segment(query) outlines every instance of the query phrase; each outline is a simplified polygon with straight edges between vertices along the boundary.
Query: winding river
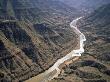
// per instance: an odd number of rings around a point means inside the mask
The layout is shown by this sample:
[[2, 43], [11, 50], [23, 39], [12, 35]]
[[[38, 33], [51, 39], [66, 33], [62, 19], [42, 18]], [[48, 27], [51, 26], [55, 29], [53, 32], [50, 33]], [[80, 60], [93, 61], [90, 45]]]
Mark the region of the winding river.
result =
[[61, 64], [62, 64], [66, 61], [74, 57], [78, 57], [81, 56], [81, 55], [84, 51], [84, 41], [86, 41], [85, 35], [79, 31], [80, 30], [76, 27], [78, 26], [76, 25], [78, 20], [82, 18], [83, 17], [80, 17], [74, 20], [70, 23], [70, 27], [74, 29], [75, 33], [79, 36], [79, 39], [80, 43], [79, 41], [80, 47], [79, 45], [80, 48], [76, 50], [71, 51], [71, 52], [64, 57], [60, 59], [57, 60], [55, 64], [43, 73], [38, 76], [36, 76], [24, 82], [48, 82], [46, 81], [51, 80], [55, 78], [56, 77], [58, 77], [59, 73], [60, 75], [61, 69], [59, 68]]

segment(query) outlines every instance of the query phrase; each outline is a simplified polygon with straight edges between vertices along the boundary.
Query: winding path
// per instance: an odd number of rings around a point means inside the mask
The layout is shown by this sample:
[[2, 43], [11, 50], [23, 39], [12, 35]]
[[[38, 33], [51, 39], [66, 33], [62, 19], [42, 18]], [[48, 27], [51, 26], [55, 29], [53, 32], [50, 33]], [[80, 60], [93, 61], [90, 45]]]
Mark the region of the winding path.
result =
[[74, 29], [75, 32], [79, 37], [80, 44], [79, 42], [80, 46], [80, 48], [76, 50], [71, 51], [71, 52], [64, 57], [60, 59], [57, 60], [55, 64], [43, 73], [38, 76], [36, 76], [24, 82], [47, 82], [48, 80], [52, 80], [53, 78], [58, 77], [59, 73], [60, 75], [61, 69], [59, 68], [61, 64], [62, 64], [66, 61], [69, 60], [74, 57], [78, 57], [81, 56], [81, 55], [84, 51], [84, 47], [83, 49], [84, 45], [84, 41], [86, 41], [86, 39], [83, 33], [81, 33], [77, 27], [76, 23], [77, 23], [78, 20], [82, 18], [83, 17], [80, 17], [74, 20], [70, 23], [70, 27]]

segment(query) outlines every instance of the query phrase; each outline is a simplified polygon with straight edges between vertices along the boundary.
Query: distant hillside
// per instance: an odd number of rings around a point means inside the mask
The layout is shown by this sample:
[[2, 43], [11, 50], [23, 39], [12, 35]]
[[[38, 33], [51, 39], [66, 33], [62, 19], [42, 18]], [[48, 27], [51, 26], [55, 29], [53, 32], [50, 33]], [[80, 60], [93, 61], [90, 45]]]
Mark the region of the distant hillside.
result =
[[87, 13], [88, 12], [90, 12], [99, 7], [105, 4], [106, 4], [110, 3], [110, 0], [59, 0], [61, 1], [68, 5], [72, 7], [76, 7], [75, 8]]
[[59, 77], [49, 82], [109, 82], [110, 80], [110, 19], [110, 4], [106, 5], [105, 5], [97, 9], [92, 13], [85, 17], [76, 24], [79, 25], [79, 29], [85, 34], [87, 39], [85, 48], [86, 50], [85, 52], [77, 62], [73, 62], [73, 64], [66, 66]]
[[77, 15], [78, 11], [74, 8], [68, 6], [63, 3], [58, 1], [46, 0], [25, 0], [27, 1], [23, 0], [1, 0], [0, 3], [0, 16], [3, 18], [2, 16], [5, 16], [6, 15], [14, 17], [20, 20], [24, 20], [26, 21], [27, 19], [32, 22], [37, 23], [46, 22], [54, 24], [52, 23], [57, 22], [60, 20], [59, 24], [60, 23], [62, 23], [62, 19], [66, 19], [65, 18], [70, 16], [70, 15], [74, 17], [75, 16]]

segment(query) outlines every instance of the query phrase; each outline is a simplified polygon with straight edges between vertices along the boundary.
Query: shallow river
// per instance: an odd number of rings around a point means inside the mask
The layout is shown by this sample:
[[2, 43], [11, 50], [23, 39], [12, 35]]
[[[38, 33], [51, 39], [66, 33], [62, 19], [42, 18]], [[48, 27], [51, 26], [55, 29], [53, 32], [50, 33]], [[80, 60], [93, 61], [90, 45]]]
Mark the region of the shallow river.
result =
[[80, 47], [79, 45], [80, 48], [76, 50], [71, 51], [71, 52], [64, 57], [60, 59], [57, 60], [55, 64], [43, 73], [30, 79], [24, 82], [47, 82], [48, 80], [52, 80], [53, 78], [58, 77], [59, 73], [60, 75], [61, 69], [59, 68], [61, 64], [62, 64], [66, 61], [74, 57], [78, 57], [81, 56], [81, 55], [84, 51], [84, 47], [83, 49], [84, 45], [84, 41], [86, 41], [85, 35], [82, 33], [81, 33], [79, 29], [78, 29], [76, 24], [78, 20], [82, 18], [83, 17], [80, 17], [74, 20], [70, 23], [70, 27], [74, 29], [75, 33], [79, 36], [79, 41]]

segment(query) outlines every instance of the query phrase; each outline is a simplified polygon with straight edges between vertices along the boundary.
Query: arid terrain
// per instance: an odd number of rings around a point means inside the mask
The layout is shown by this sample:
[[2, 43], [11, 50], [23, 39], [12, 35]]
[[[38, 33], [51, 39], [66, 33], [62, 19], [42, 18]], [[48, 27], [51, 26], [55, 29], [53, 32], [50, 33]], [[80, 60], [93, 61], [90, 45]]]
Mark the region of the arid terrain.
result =
[[[83, 17], [77, 24], [80, 31], [84, 33], [87, 39], [85, 43], [85, 51], [79, 59], [79, 60], [75, 62], [68, 65], [63, 66], [61, 74], [56, 78], [51, 81], [52, 82], [109, 82], [110, 80], [110, 25], [110, 20], [109, 22], [110, 16], [110, 6], [109, 1], [105, 0], [95, 1], [90, 2], [85, 6], [83, 8], [82, 4], [81, 7], [77, 6], [73, 6], [68, 3], [77, 3], [77, 4], [80, 2], [72, 2], [66, 3], [65, 1], [51, 0], [0, 0], [0, 82], [22, 82], [40, 74], [51, 67], [57, 60], [63, 57], [77, 47], [78, 41], [78, 37], [77, 35], [71, 27], [70, 29], [70, 22], [76, 18], [83, 16]], [[92, 11], [89, 5], [89, 3], [93, 6]], [[81, 1], [80, 3], [83, 4]], [[87, 11], [84, 10], [87, 9]]]

